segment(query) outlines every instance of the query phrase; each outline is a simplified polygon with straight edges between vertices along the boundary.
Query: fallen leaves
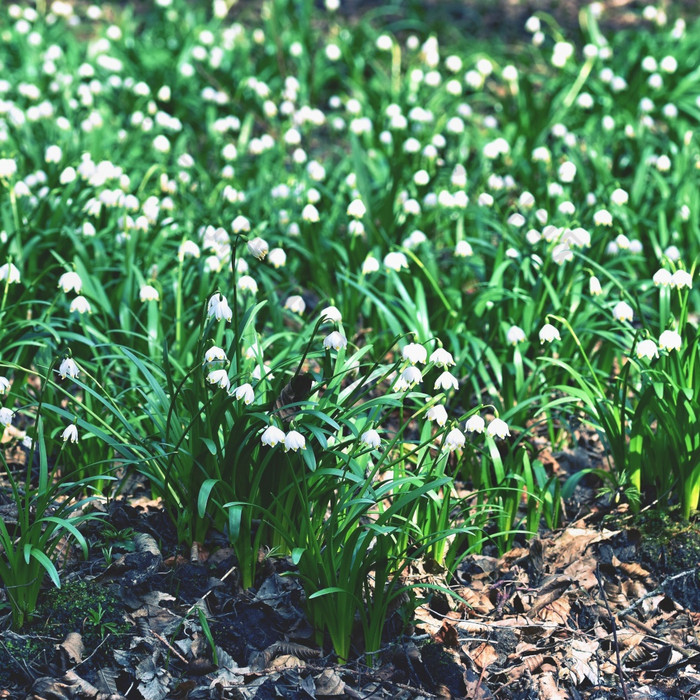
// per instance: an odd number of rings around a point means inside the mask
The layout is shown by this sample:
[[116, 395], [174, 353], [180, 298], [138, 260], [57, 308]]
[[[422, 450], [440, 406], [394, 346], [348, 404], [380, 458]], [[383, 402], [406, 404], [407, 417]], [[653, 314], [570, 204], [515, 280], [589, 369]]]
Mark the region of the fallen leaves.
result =
[[[464, 559], [454, 597], [430, 595], [415, 613], [414, 629], [388, 640], [375, 669], [363, 665], [364, 658], [339, 668], [317, 643], [305, 614], [302, 588], [293, 576], [281, 575], [288, 562], [273, 559], [258, 588], [240, 592], [230, 549], [194, 547], [189, 558], [163, 557], [153, 535], [137, 532], [126, 554], [118, 557], [95, 580], [118, 589], [129, 631], [116, 638], [108, 633], [99, 646], [87, 649], [80, 629], [71, 630], [31, 664], [36, 677], [29, 698], [120, 700], [126, 697], [159, 700], [167, 698], [234, 698], [245, 700], [270, 696], [319, 698], [366, 697], [378, 700], [447, 697], [508, 700], [517, 697], [577, 700], [602, 697], [621, 698], [623, 685], [629, 699], [670, 698], [673, 688], [699, 687], [700, 645], [697, 632], [700, 611], [685, 609], [668, 591], [667, 583], [691, 581], [697, 569], [659, 579], [653, 570], [632, 558], [640, 538], [619, 530], [597, 529], [579, 521], [575, 526], [536, 539], [499, 557], [476, 555]], [[419, 565], [413, 574], [418, 587], [426, 578]], [[111, 650], [94, 663], [104, 643]], [[644, 694], [651, 686], [657, 694]]]

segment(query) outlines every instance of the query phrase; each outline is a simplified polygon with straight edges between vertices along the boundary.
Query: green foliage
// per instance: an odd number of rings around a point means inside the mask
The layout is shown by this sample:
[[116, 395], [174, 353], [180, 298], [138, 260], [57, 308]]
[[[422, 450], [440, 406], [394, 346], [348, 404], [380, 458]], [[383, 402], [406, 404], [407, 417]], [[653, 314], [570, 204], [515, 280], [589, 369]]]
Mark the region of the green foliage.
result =
[[[207, 4], [161, 0], [111, 15], [77, 4], [78, 23], [47, 7], [0, 7], [0, 376], [6, 439], [29, 453], [22, 471], [4, 462], [4, 498], [16, 506], [17, 519], [0, 524], [0, 572], [17, 628], [33, 613], [46, 575], [57, 585], [56, 543], [67, 533], [86, 551], [80, 524], [90, 515], [90, 500], [118, 495], [133, 471], [143, 476], [172, 519], [182, 545], [205, 540], [212, 529], [225, 533], [235, 550], [244, 588], [255, 586], [260, 550], [293, 557], [321, 643], [327, 633], [341, 661], [351, 658], [357, 625], [367, 654], [379, 650], [389, 608], [407, 592], [403, 576], [418, 557], [451, 574], [465, 554], [489, 544], [504, 552], [518, 537], [561, 524], [561, 503], [585, 473], [598, 475], [604, 488], [637, 504], [659, 497], [689, 517], [700, 505], [698, 290], [694, 285], [700, 249], [700, 150], [695, 132], [700, 114], [700, 27], [670, 20], [608, 35], [593, 6], [582, 9], [580, 44], [571, 43], [552, 17], [540, 12], [526, 24], [532, 40], [508, 45], [464, 40], [451, 26], [436, 33], [417, 3], [379, 7], [354, 23], [310, 0], [274, 0], [240, 9], [227, 0]], [[579, 417], [602, 436], [607, 460], [562, 482], [546, 469], [542, 449], [571, 449], [576, 438], [569, 426]], [[104, 601], [87, 614], [97, 634], [110, 632]]]

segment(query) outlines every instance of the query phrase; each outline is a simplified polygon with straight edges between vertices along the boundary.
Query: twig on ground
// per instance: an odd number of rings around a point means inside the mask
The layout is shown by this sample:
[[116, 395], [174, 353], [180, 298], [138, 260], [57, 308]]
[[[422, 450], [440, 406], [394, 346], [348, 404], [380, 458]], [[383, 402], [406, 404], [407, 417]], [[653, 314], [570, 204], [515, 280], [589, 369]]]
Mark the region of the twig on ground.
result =
[[614, 616], [610, 609], [603, 585], [600, 573], [600, 564], [596, 563], [595, 573], [599, 589], [603, 602], [611, 623], [612, 629], [613, 641], [615, 650], [617, 671], [620, 682], [623, 695], [625, 700], [629, 700], [621, 662], [617, 632], [617, 627]]

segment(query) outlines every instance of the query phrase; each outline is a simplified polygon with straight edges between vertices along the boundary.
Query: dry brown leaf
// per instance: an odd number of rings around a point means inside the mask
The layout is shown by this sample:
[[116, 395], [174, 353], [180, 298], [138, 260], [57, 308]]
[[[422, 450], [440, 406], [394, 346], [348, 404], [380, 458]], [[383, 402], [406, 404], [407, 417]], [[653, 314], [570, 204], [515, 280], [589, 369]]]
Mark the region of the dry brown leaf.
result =
[[629, 601], [633, 601], [641, 598], [648, 593], [648, 588], [638, 581], [632, 580], [627, 580], [622, 583], [621, 587], [622, 591]]
[[450, 648], [459, 648], [459, 640], [458, 633], [455, 627], [446, 620], [444, 620], [440, 629], [434, 637], [436, 642]]
[[306, 667], [306, 662], [293, 655], [283, 654], [273, 659], [269, 665], [269, 669], [280, 671], [286, 669]]
[[509, 570], [518, 562], [526, 560], [529, 556], [529, 550], [525, 548], [515, 548], [502, 555], [498, 561], [498, 568], [502, 570]]
[[314, 682], [317, 695], [326, 696], [339, 696], [345, 694], [345, 683], [335, 669], [326, 669], [314, 678]]
[[484, 590], [476, 591], [465, 587], [458, 591], [459, 595], [467, 601], [468, 606], [465, 611], [470, 617], [477, 615], [488, 615], [495, 607], [489, 596], [488, 592]]
[[543, 700], [570, 700], [571, 696], [567, 691], [558, 688], [553, 673], [548, 671], [539, 675], [535, 682], [539, 693], [539, 697]]
[[551, 605], [556, 601], [560, 599], [573, 582], [569, 579], [565, 577], [555, 577], [540, 588], [537, 592], [536, 602], [532, 606], [527, 614], [531, 617], [535, 615], [541, 610]]
[[625, 574], [630, 577], [643, 581], [648, 584], [651, 575], [649, 571], [648, 571], [639, 564], [635, 562], [621, 562], [618, 568]]
[[588, 547], [592, 544], [608, 540], [619, 532], [604, 529], [600, 532], [592, 529], [568, 527], [557, 540], [556, 548], [550, 548], [549, 552], [552, 552], [554, 558], [549, 560], [558, 568], [563, 568], [582, 558]]
[[487, 643], [482, 643], [472, 651], [466, 651], [467, 654], [476, 665], [482, 670], [494, 663], [498, 660], [498, 653], [494, 647]]
[[579, 587], [584, 590], [591, 590], [597, 588], [598, 582], [595, 573], [597, 562], [595, 558], [591, 556], [583, 556], [579, 559], [577, 559], [563, 569], [563, 574], [576, 581]]
[[577, 684], [582, 684], [586, 679], [595, 685], [601, 684], [601, 679], [598, 673], [598, 667], [593, 658], [596, 653], [599, 649], [599, 642], [594, 640], [592, 641], [587, 641], [580, 639], [575, 639], [570, 642], [569, 649], [570, 653], [565, 660], [565, 662]]
[[70, 632], [59, 646], [60, 652], [65, 655], [67, 663], [66, 666], [80, 664], [83, 659], [84, 647], [81, 634], [75, 632]]
[[553, 601], [538, 611], [537, 617], [544, 621], [557, 623], [561, 625], [566, 625], [571, 609], [570, 603], [568, 597], [562, 597]]

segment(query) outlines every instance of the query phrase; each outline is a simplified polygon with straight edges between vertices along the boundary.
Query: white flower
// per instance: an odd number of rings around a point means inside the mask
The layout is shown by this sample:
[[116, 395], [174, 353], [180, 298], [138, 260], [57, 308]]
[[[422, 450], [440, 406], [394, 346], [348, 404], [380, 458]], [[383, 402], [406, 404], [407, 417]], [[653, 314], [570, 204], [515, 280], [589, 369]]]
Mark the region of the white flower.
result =
[[365, 232], [365, 228], [363, 224], [360, 220], [354, 219], [349, 222], [348, 227], [348, 232], [351, 236], [356, 237], [363, 236]]
[[453, 451], [464, 446], [466, 439], [464, 434], [457, 428], [453, 428], [446, 436], [444, 444], [444, 449], [451, 451]]
[[59, 146], [54, 144], [47, 147], [45, 151], [45, 161], [48, 163], [59, 163], [63, 155], [62, 150]]
[[636, 351], [637, 357], [641, 359], [644, 358], [651, 360], [655, 357], [658, 357], [658, 350], [656, 344], [651, 339], [646, 339], [641, 341], [637, 344]]
[[564, 183], [571, 183], [575, 178], [577, 169], [575, 164], [570, 161], [566, 161], [559, 166], [558, 172], [558, 176], [560, 181]]
[[417, 343], [408, 343], [402, 350], [402, 355], [403, 359], [408, 361], [414, 365], [417, 363], [425, 364], [427, 357], [427, 350], [421, 345]]
[[[259, 259], [263, 259], [267, 251], [267, 244], [262, 238], [254, 238], [248, 244], [248, 249], [251, 253], [253, 255]], [[231, 226], [234, 233], [248, 232], [252, 229], [249, 220], [245, 217], [239, 214], [233, 221]], [[264, 249], [264, 251], [261, 256], [258, 252], [254, 252], [254, 249], [251, 249], [251, 243], [254, 243], [254, 248], [261, 244]]]
[[230, 388], [230, 380], [226, 369], [218, 369], [210, 372], [207, 377], [208, 382], [228, 391]]
[[263, 260], [269, 251], [268, 243], [262, 237], [255, 237], [247, 242], [247, 248], [250, 254], [259, 260]]
[[561, 340], [560, 334], [557, 328], [551, 324], [547, 323], [540, 329], [539, 333], [540, 343], [548, 342], [550, 343], [556, 340]]
[[269, 263], [275, 268], [279, 268], [285, 266], [287, 258], [285, 251], [282, 248], [278, 247], [270, 250], [268, 258]]
[[439, 390], [446, 391], [450, 389], [458, 390], [458, 382], [457, 378], [448, 371], [443, 371], [439, 376], [435, 382], [434, 387], [435, 390]]
[[271, 425], [262, 433], [261, 440], [262, 444], [267, 446], [274, 447], [279, 443], [283, 443], [285, 440], [285, 433], [280, 429], [273, 425]]
[[472, 247], [468, 241], [462, 240], [457, 242], [453, 253], [455, 257], [469, 257], [473, 255], [473, 251]]
[[616, 188], [612, 193], [610, 198], [613, 203], [619, 206], [621, 206], [627, 203], [629, 199], [629, 195], [625, 190], [621, 188]]
[[347, 215], [354, 218], [359, 219], [363, 218], [366, 213], [366, 207], [363, 202], [359, 199], [354, 199], [349, 203], [347, 210]]
[[656, 286], [668, 286], [672, 284], [672, 275], [669, 271], [664, 268], [660, 268], [653, 276], [653, 281]]
[[380, 266], [379, 265], [379, 261], [371, 255], [364, 260], [362, 267], [361, 272], [364, 275], [370, 274], [378, 271]]
[[360, 439], [363, 444], [374, 449], [378, 448], [381, 442], [381, 439], [378, 433], [375, 429], [369, 429], [362, 434]]
[[615, 244], [617, 245], [618, 249], [625, 250], [629, 249], [630, 245], [630, 241], [628, 237], [623, 234], [619, 234], [615, 239]]
[[677, 332], [672, 330], [666, 330], [659, 336], [659, 347], [663, 350], [680, 350], [682, 343], [681, 335]]
[[403, 377], [399, 376], [396, 380], [394, 384], [394, 391], [399, 392], [407, 391], [410, 387]]
[[602, 287], [600, 282], [598, 278], [592, 275], [589, 281], [589, 293], [593, 296], [598, 296], [602, 294]]
[[485, 428], [485, 422], [483, 418], [477, 414], [474, 414], [467, 420], [465, 425], [465, 429], [469, 432], [483, 433]]
[[139, 295], [141, 302], [154, 301], [159, 301], [159, 293], [157, 289], [151, 285], [143, 285], [140, 290]]
[[612, 226], [613, 222], [613, 218], [610, 212], [606, 209], [602, 209], [595, 212], [593, 218], [594, 224], [597, 226]]
[[489, 423], [486, 431], [488, 436], [495, 437], [493, 436], [503, 439], [508, 436], [510, 436], [509, 428], [506, 422], [499, 418], [496, 418]]
[[661, 59], [659, 66], [662, 71], [669, 73], [674, 73], [678, 67], [678, 63], [675, 57], [668, 55]]
[[75, 378], [78, 376], [80, 371], [78, 366], [75, 361], [71, 358], [64, 358], [60, 364], [58, 372], [61, 378], [65, 379], [66, 377]]
[[566, 242], [568, 245], [579, 248], [590, 247], [591, 239], [590, 233], [581, 227], [578, 227], [572, 230], [566, 229], [562, 235], [562, 240]]
[[0, 376], [0, 395], [3, 395], [8, 392], [10, 387], [10, 383], [8, 379], [4, 376]]
[[303, 299], [300, 295], [293, 295], [288, 297], [285, 301], [284, 308], [289, 310], [300, 315], [303, 314], [306, 308], [306, 304]]
[[0, 410], [0, 425], [7, 426], [11, 425], [14, 413], [12, 410], [6, 407], [2, 407]]
[[419, 369], [412, 365], [403, 370], [400, 376], [400, 380], [402, 380], [409, 387], [422, 382], [422, 375]]
[[235, 398], [238, 400], [243, 400], [246, 405], [252, 404], [254, 400], [254, 392], [252, 387], [250, 383], [246, 383], [241, 385], [235, 389]]
[[514, 325], [509, 328], [506, 334], [506, 339], [509, 345], [515, 345], [526, 340], [526, 335], [522, 328]]
[[79, 437], [78, 432], [77, 426], [73, 423], [66, 427], [61, 436], [64, 442], [69, 440], [73, 443], [77, 442]]
[[430, 408], [427, 412], [426, 416], [429, 421], [435, 421], [440, 427], [444, 426], [447, 421], [448, 417], [447, 412], [445, 408], [442, 404], [436, 404]]
[[320, 216], [318, 211], [316, 207], [312, 204], [307, 204], [303, 209], [301, 215], [303, 220], [311, 223], [315, 223], [320, 220]]
[[83, 296], [77, 296], [72, 300], [70, 307], [70, 313], [76, 312], [80, 314], [91, 313], [91, 307], [88, 300]]
[[683, 270], [676, 270], [673, 274], [670, 282], [672, 286], [680, 289], [684, 287], [692, 288], [692, 276], [687, 271]]
[[252, 294], [256, 294], [258, 290], [258, 286], [257, 283], [253, 277], [249, 275], [242, 275], [238, 280], [237, 286], [239, 290], [251, 292]]
[[16, 161], [12, 158], [0, 158], [0, 178], [8, 178], [13, 176], [17, 171], [17, 166]]
[[556, 245], [552, 250], [552, 257], [553, 261], [562, 266], [566, 262], [570, 262], [575, 257], [568, 242]]
[[219, 293], [215, 293], [209, 300], [208, 304], [207, 317], [210, 318], [214, 317], [218, 321], [224, 319], [229, 322], [232, 320], [232, 312], [225, 297]]
[[16, 283], [20, 283], [20, 273], [17, 267], [12, 263], [4, 263], [0, 268], [0, 281], [4, 281], [7, 280], [9, 284]]
[[304, 436], [295, 430], [291, 430], [284, 438], [285, 451], [291, 450], [296, 452], [299, 449], [305, 449], [306, 444]]
[[323, 321], [327, 322], [338, 323], [342, 321], [342, 317], [341, 313], [336, 306], [331, 305], [324, 308], [320, 313], [320, 317]]
[[[671, 245], [664, 250], [664, 255], [670, 260], [674, 262], [678, 261], [680, 258], [680, 252], [677, 246]], [[4, 279], [1, 274], [0, 275], [0, 279]]]
[[224, 350], [217, 346], [211, 346], [205, 353], [205, 363], [210, 364], [214, 362], [227, 362], [227, 357]]
[[343, 349], [347, 347], [347, 339], [338, 331], [333, 331], [324, 339], [323, 344], [324, 348], [328, 350], [332, 349], [337, 350]]
[[408, 270], [408, 261], [405, 255], [400, 252], [389, 252], [384, 259], [384, 266], [390, 270], [399, 271], [403, 268]]
[[186, 240], [181, 243], [178, 252], [178, 259], [182, 261], [185, 257], [190, 256], [196, 258], [200, 258], [200, 248], [194, 241]]
[[437, 348], [430, 356], [429, 360], [437, 366], [444, 369], [450, 366], [454, 366], [455, 362], [452, 356], [448, 351], [443, 348]]
[[619, 301], [615, 306], [613, 310], [613, 315], [614, 319], [622, 322], [629, 321], [631, 322], [633, 320], [634, 314], [632, 307], [624, 301]]

